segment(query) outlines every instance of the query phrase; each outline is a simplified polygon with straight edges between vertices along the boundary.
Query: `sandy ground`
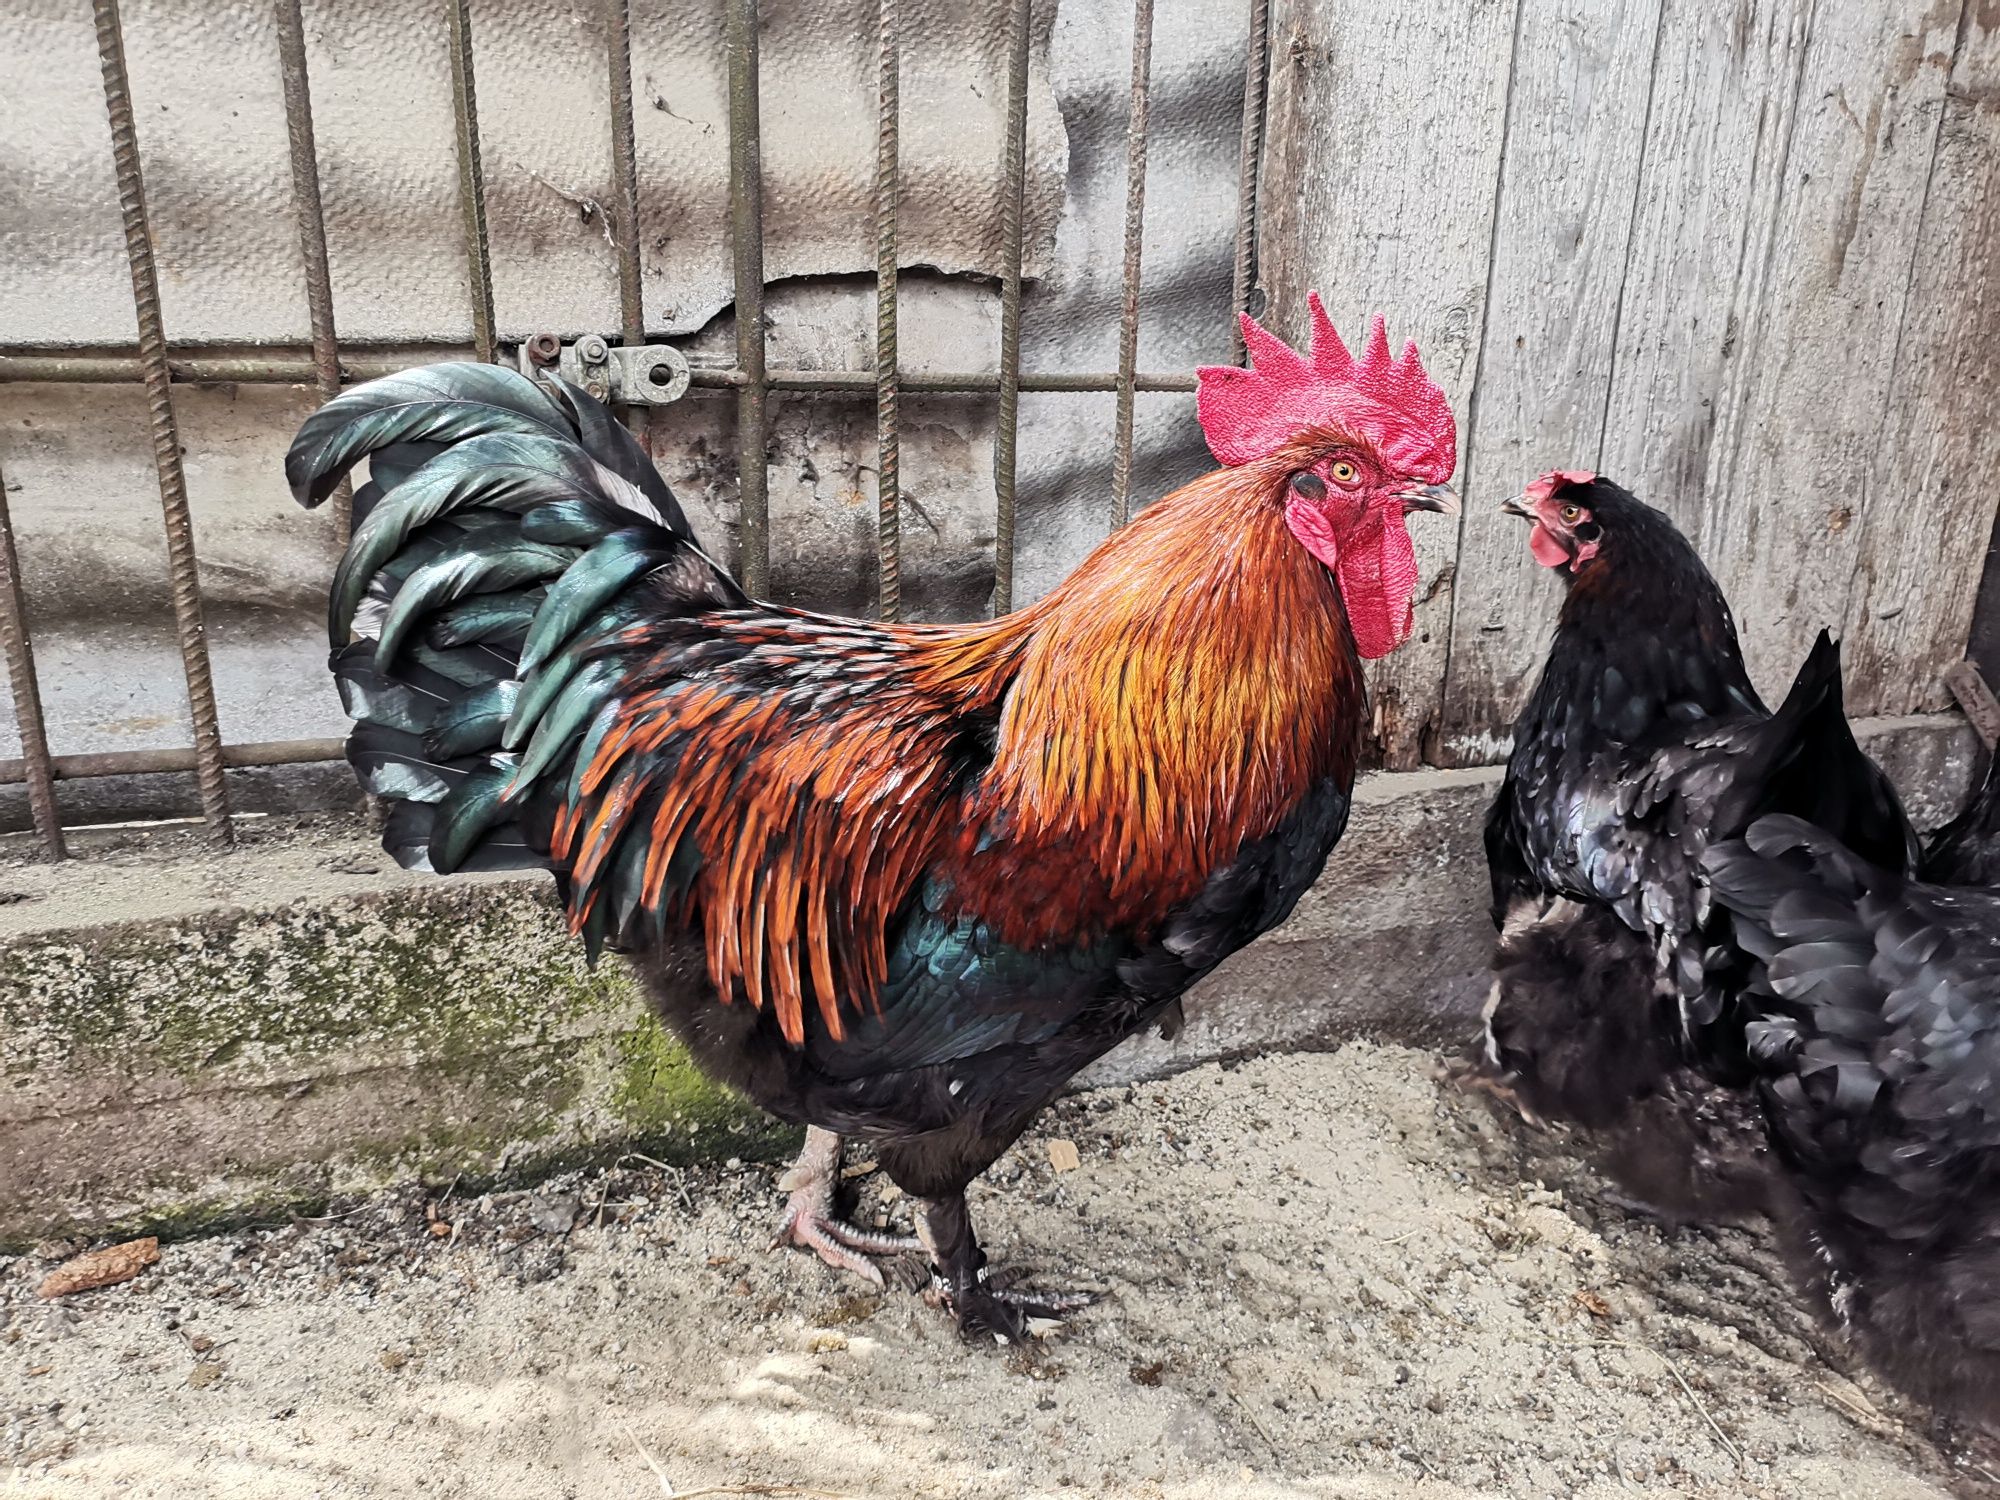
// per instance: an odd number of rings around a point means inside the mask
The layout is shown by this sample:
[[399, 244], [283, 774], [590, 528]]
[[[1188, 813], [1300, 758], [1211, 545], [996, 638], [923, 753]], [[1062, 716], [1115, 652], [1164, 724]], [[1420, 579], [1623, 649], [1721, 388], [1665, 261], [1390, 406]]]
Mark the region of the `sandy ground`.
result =
[[[1891, 1397], [1830, 1367], [1757, 1237], [1741, 1230], [1666, 1232], [1603, 1201], [1593, 1177], [1543, 1142], [1525, 1146], [1476, 1103], [1434, 1084], [1425, 1055], [1356, 1043], [1335, 1054], [1272, 1058], [1069, 1099], [995, 1169], [973, 1200], [994, 1256], [1105, 1294], [1056, 1338], [1022, 1349], [966, 1346], [914, 1295], [880, 1295], [798, 1253], [764, 1253], [776, 1200], [767, 1166], [683, 1173], [641, 1162], [482, 1199], [413, 1187], [315, 1222], [173, 1244], [138, 1281], [49, 1303], [33, 1292], [59, 1248], [0, 1266], [0, 1492], [10, 1496], [589, 1497], [618, 1495], [1325, 1497], [1383, 1500], [1655, 1494], [1885, 1500], [1945, 1495], [1958, 1482]], [[858, 1176], [863, 1218], [904, 1214], [877, 1176]], [[1073, 1141], [1082, 1165], [1054, 1172], [1050, 1139]]]

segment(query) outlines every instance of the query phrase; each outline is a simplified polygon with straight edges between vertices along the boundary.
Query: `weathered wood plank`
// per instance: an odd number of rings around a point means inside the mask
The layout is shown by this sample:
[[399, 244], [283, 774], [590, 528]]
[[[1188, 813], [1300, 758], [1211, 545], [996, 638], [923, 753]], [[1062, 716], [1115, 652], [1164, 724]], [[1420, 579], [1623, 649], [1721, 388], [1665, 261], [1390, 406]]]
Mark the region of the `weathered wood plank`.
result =
[[1442, 726], [1431, 758], [1452, 765], [1485, 763], [1505, 756], [1509, 728], [1540, 667], [1562, 590], [1529, 556], [1523, 524], [1495, 506], [1544, 469], [1597, 464], [1637, 185], [1662, 0], [1523, 0], [1482, 347], [1464, 471], [1467, 508], [1461, 531]]
[[1755, 0], [1731, 16], [1712, 0], [1669, 0], [1663, 13], [1652, 86], [1653, 102], [1626, 272], [1599, 468], [1693, 529], [1717, 434], [1715, 400], [1736, 342], [1730, 326], [1731, 303], [1740, 269], [1767, 238], [1798, 90], [1811, 0]]
[[2000, 491], [2000, 8], [1969, 4], [1946, 96], [1888, 398], [1888, 418], [1878, 451], [1847, 622], [1847, 658], [1855, 712], [1895, 714], [1946, 707], [1942, 671], [1963, 657]]
[[1708, 2], [1670, 7], [1655, 84], [1655, 129], [1642, 184], [1633, 269], [1626, 286], [1602, 467], [1682, 518], [1731, 598], [1753, 675], [1769, 691], [1782, 689], [1819, 628], [1844, 621], [1871, 487], [1959, 2], [1807, 6], [1782, 0], [1723, 16]]
[[[1260, 279], [1271, 295], [1270, 322], [1289, 337], [1305, 328], [1305, 293], [1317, 287], [1341, 330], [1361, 330], [1371, 312], [1385, 313], [1393, 341], [1416, 338], [1428, 367], [1463, 416], [1470, 396], [1485, 308], [1493, 204], [1504, 138], [1517, 0], [1444, 5], [1432, 0], [1384, 0], [1361, 7], [1346, 0], [1279, 0], [1272, 10], [1272, 68], [1266, 162], [1260, 197]], [[1377, 739], [1387, 766], [1411, 767], [1441, 710], [1457, 540], [1453, 529], [1419, 519], [1410, 527], [1429, 586], [1419, 592], [1416, 637], [1370, 671]]]

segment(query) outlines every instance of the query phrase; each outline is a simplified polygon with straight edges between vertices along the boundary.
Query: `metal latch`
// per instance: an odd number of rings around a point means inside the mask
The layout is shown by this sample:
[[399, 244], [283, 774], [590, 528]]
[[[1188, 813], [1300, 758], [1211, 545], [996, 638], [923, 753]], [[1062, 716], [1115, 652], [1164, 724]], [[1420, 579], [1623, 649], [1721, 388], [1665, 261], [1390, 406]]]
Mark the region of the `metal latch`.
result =
[[2000, 743], [2000, 704], [1977, 665], [1968, 660], [1948, 668], [1943, 675], [1944, 682], [1974, 727], [1989, 753]]
[[524, 374], [551, 371], [582, 387], [598, 400], [636, 405], [664, 405], [681, 398], [690, 386], [689, 364], [679, 350], [666, 345], [617, 346], [600, 335], [587, 335], [567, 345], [556, 334], [545, 332], [532, 336], [521, 346], [520, 363]]

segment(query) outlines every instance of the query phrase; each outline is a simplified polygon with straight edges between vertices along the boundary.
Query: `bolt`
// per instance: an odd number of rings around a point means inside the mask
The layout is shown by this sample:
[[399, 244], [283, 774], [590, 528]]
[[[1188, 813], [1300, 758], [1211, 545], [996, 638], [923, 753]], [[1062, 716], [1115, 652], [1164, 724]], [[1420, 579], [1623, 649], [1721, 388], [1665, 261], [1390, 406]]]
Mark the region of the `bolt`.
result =
[[540, 369], [556, 366], [560, 356], [561, 340], [555, 333], [542, 332], [534, 335], [527, 341], [526, 348], [531, 363]]
[[577, 341], [576, 349], [579, 359], [587, 364], [600, 364], [608, 359], [608, 346], [601, 336], [591, 335]]

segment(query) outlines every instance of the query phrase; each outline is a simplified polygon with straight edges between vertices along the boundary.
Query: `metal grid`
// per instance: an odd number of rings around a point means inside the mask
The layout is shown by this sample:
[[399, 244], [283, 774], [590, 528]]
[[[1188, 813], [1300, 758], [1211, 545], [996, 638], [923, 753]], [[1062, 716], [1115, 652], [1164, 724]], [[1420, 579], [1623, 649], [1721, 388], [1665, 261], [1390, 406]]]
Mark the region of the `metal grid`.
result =
[[[886, 620], [901, 614], [900, 395], [996, 393], [994, 612], [1013, 607], [1018, 399], [1022, 392], [1116, 392], [1112, 525], [1129, 519], [1135, 392], [1194, 390], [1192, 373], [1142, 373], [1137, 366], [1153, 0], [1135, 0], [1118, 368], [1115, 373], [1032, 373], [1019, 368], [1031, 0], [998, 0], [1008, 7], [1007, 135], [1004, 158], [1002, 306], [998, 371], [917, 375], [899, 370], [897, 344], [900, 43], [896, 0], [878, 0], [877, 335], [873, 370], [810, 371], [767, 368], [763, 316], [762, 174], [759, 140], [757, 0], [725, 0], [737, 362], [730, 369], [694, 368], [692, 384], [737, 392], [740, 578], [754, 596], [768, 590], [770, 533], [765, 461], [768, 392], [776, 389], [875, 396], [879, 469], [878, 610]], [[315, 385], [324, 399], [350, 383], [411, 367], [413, 358], [340, 348], [336, 335], [301, 0], [273, 0], [312, 345], [309, 354], [251, 348], [191, 354], [170, 349], [162, 322], [118, 0], [92, 0], [139, 336], [136, 355], [77, 350], [0, 355], [0, 382], [143, 383], [147, 390], [175, 616], [194, 738], [185, 749], [52, 756], [49, 748], [3, 480], [0, 484], [0, 636], [24, 754], [0, 764], [0, 785], [25, 784], [41, 847], [52, 860], [67, 856], [54, 787], [61, 780], [193, 770], [205, 823], [218, 843], [232, 840], [226, 769], [338, 761], [340, 740], [224, 744], [220, 733], [172, 395], [173, 384], [219, 382]], [[469, 0], [443, 0], [448, 26], [454, 118], [476, 359], [498, 358], [474, 71], [475, 41]], [[629, 0], [603, 0], [611, 97], [612, 224], [624, 342], [644, 343]], [[1250, 0], [1233, 304], [1247, 310], [1254, 274], [1254, 219], [1267, 72], [1268, 0]], [[335, 508], [345, 529], [352, 496], [343, 484]], [[644, 436], [651, 410], [632, 409], [627, 420]]]

